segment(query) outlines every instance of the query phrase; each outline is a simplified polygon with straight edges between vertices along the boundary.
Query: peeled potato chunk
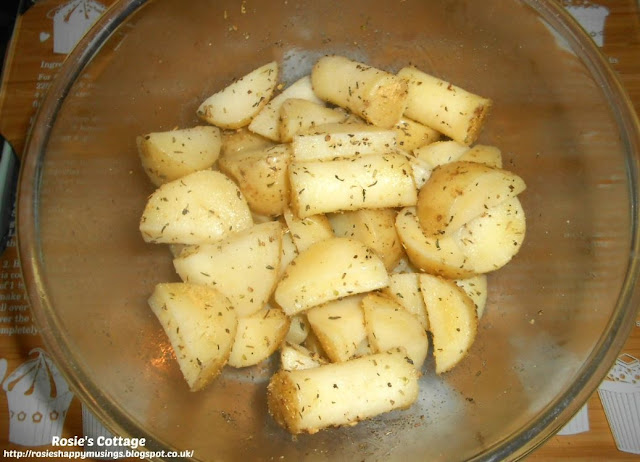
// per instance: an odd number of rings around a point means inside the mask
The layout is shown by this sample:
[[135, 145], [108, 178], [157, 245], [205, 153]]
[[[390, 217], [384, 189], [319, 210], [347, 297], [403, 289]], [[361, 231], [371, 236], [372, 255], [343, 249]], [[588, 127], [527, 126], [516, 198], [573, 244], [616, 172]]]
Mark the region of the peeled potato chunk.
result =
[[388, 208], [366, 209], [329, 214], [328, 219], [336, 236], [355, 238], [374, 250], [383, 261], [387, 270], [392, 270], [404, 254], [401, 243], [395, 228], [396, 210]]
[[316, 242], [333, 237], [335, 237], [329, 221], [324, 214], [313, 215], [305, 218], [298, 218], [288, 207], [284, 212], [283, 216], [298, 252], [302, 252]]
[[162, 283], [157, 286], [147, 302], [160, 322], [167, 335], [174, 350], [180, 369], [192, 392], [202, 389], [219, 374], [229, 357], [236, 333], [237, 319], [235, 311], [229, 300], [214, 288], [199, 285], [180, 283]]
[[417, 200], [417, 189], [413, 179], [411, 163], [402, 153], [389, 153], [387, 154], [371, 154], [350, 159], [342, 159], [326, 161], [314, 161], [292, 162], [289, 169], [289, 176], [291, 191], [291, 209], [301, 218], [321, 213], [363, 209], [364, 208], [379, 208], [415, 205]]
[[446, 135], [461, 144], [470, 145], [474, 143], [479, 134], [492, 105], [492, 100], [484, 98], [436, 77], [430, 75], [410, 65], [400, 70], [397, 75], [405, 80], [408, 84], [408, 94], [405, 115], [434, 129]]
[[383, 154], [391, 152], [395, 149], [397, 133], [392, 130], [384, 130], [367, 124], [327, 124], [316, 127], [307, 133], [299, 134], [293, 137], [292, 144], [293, 160], [300, 161], [334, 160], [372, 154]]
[[342, 56], [325, 56], [317, 61], [313, 68], [311, 76], [314, 91], [320, 98], [349, 110], [376, 126], [390, 129], [400, 120], [406, 108], [408, 92], [406, 81], [402, 78], [362, 63], [354, 61]]
[[324, 351], [332, 362], [341, 362], [352, 358], [356, 353], [360, 345], [367, 337], [365, 329], [363, 312], [360, 305], [362, 298], [360, 294], [329, 302], [320, 306], [312, 308], [306, 312], [308, 321], [315, 334], [322, 345]]
[[348, 117], [345, 112], [327, 107], [322, 104], [307, 100], [298, 98], [291, 98], [284, 101], [280, 108], [279, 131], [279, 137], [282, 142], [291, 142], [295, 135], [306, 132], [316, 126], [329, 123], [338, 123], [343, 121]]
[[287, 143], [262, 148], [246, 150], [223, 156], [219, 159], [219, 168], [236, 182], [246, 199], [249, 206], [253, 212], [267, 216], [277, 216], [282, 214], [288, 203], [289, 191], [287, 171], [291, 156], [291, 149]]
[[418, 380], [419, 374], [403, 350], [396, 349], [390, 351], [361, 357], [344, 362], [329, 364], [302, 370], [280, 371], [273, 375], [267, 389], [267, 402], [269, 411], [278, 424], [293, 434], [308, 433], [313, 434], [324, 428], [335, 426], [354, 425], [360, 421], [396, 409], [405, 409], [415, 402], [418, 396]]
[[456, 161], [470, 149], [469, 147], [448, 139], [447, 141], [438, 141], [418, 148], [413, 151], [414, 156], [420, 159], [431, 169], [444, 164]]
[[280, 359], [281, 369], [287, 371], [308, 369], [319, 366], [327, 363], [321, 357], [302, 346], [296, 344], [284, 343], [280, 349]]
[[403, 117], [393, 128], [397, 136], [397, 146], [406, 151], [410, 152], [417, 148], [437, 141], [441, 138], [441, 134], [437, 131], [420, 123], [405, 117]]
[[430, 328], [433, 338], [433, 351], [437, 374], [441, 374], [450, 370], [460, 362], [466, 355], [476, 337], [478, 320], [475, 306], [471, 298], [459, 287], [453, 281], [426, 274], [421, 274], [420, 279], [421, 291], [423, 295], [428, 316]]
[[285, 337], [291, 320], [278, 308], [267, 307], [251, 315], [238, 318], [238, 327], [228, 362], [230, 366], [238, 368], [256, 365], [267, 358], [279, 348]]
[[373, 251], [355, 239], [334, 237], [317, 242], [302, 252], [289, 264], [274, 293], [275, 300], [288, 316], [345, 296], [366, 292], [388, 286], [388, 275], [383, 262]]
[[450, 236], [437, 237], [425, 235], [417, 220], [415, 208], [407, 207], [399, 212], [396, 219], [396, 229], [411, 263], [422, 271], [452, 279], [463, 279], [497, 270], [505, 265], [519, 252], [526, 234], [526, 223], [525, 214], [517, 196], [488, 209], [481, 215], [463, 226]]
[[213, 286], [230, 299], [239, 317], [249, 316], [263, 308], [269, 298], [278, 278], [282, 246], [281, 242], [282, 228], [280, 222], [266, 222], [252, 227], [240, 233], [235, 234], [217, 243], [185, 248], [173, 262], [176, 270], [183, 281]]
[[485, 164], [490, 167], [498, 168], [502, 168], [502, 155], [500, 149], [494, 146], [482, 145], [475, 145], [470, 149], [463, 153], [458, 159], [460, 161], [467, 161]]
[[222, 143], [220, 155], [222, 157], [233, 155], [233, 154], [248, 150], [256, 150], [270, 147], [276, 145], [273, 141], [252, 132], [247, 129], [249, 128], [243, 128], [233, 131], [222, 131]]
[[406, 207], [396, 214], [396, 229], [410, 262], [422, 271], [453, 279], [465, 278], [473, 276], [477, 273], [469, 263], [455, 236], [434, 237], [425, 235], [421, 228], [416, 215], [415, 207]]
[[464, 161], [480, 163], [495, 168], [502, 168], [502, 157], [501, 152], [496, 146], [480, 145], [476, 145], [471, 148], [451, 140], [447, 141], [438, 141], [418, 148], [413, 151], [414, 156], [422, 161], [426, 167], [432, 170], [436, 167], [444, 164], [459, 161]]
[[428, 331], [428, 320], [424, 303], [419, 284], [419, 274], [414, 272], [398, 273], [390, 274], [389, 281], [389, 286], [383, 289], [382, 292], [393, 299], [419, 320], [424, 329]]
[[310, 76], [305, 76], [284, 89], [281, 93], [276, 96], [265, 106], [261, 110], [250, 123], [248, 127], [250, 131], [277, 142], [283, 141], [280, 136], [280, 112], [283, 104], [290, 99], [303, 99], [318, 104], [324, 104], [313, 91]]
[[197, 126], [191, 128], [179, 129], [163, 132], [154, 132], [137, 138], [137, 146], [142, 166], [153, 184], [157, 186], [184, 176], [199, 170], [207, 169], [214, 165], [219, 156], [222, 142], [220, 129], [212, 126]]
[[429, 345], [427, 334], [419, 320], [393, 299], [381, 293], [374, 292], [365, 296], [362, 301], [362, 307], [367, 336], [369, 343], [372, 347], [374, 352], [383, 352], [395, 348], [403, 348], [417, 369], [421, 368], [428, 353]]
[[274, 61], [258, 68], [227, 86], [222, 90], [207, 98], [200, 106], [197, 111], [197, 115], [202, 119], [221, 128], [230, 129], [240, 128], [250, 123], [253, 118], [267, 103], [271, 97], [278, 81], [278, 63]]
[[480, 274], [470, 278], [455, 280], [456, 285], [463, 289], [468, 296], [472, 299], [475, 305], [477, 314], [479, 319], [482, 317], [485, 309], [488, 296], [488, 291], [487, 276], [484, 274]]
[[514, 173], [502, 169], [492, 168], [485, 165], [473, 162], [455, 162], [441, 165], [435, 168], [426, 184], [420, 189], [417, 205], [417, 213], [420, 224], [425, 234], [431, 236], [444, 236], [452, 234], [462, 226], [480, 215], [486, 210], [524, 191], [526, 186], [522, 178]]
[[139, 228], [145, 242], [173, 244], [198, 244], [215, 242], [231, 234], [248, 228], [254, 224], [249, 207], [241, 192], [231, 179], [219, 172], [210, 170], [202, 170], [162, 185], [149, 197], [141, 218]]
[[502, 268], [518, 253], [524, 241], [526, 233], [526, 224], [525, 213], [518, 198], [513, 197], [496, 206], [489, 208], [480, 216], [461, 227], [453, 236], [465, 257], [465, 267], [470, 269], [475, 274], [487, 273]]

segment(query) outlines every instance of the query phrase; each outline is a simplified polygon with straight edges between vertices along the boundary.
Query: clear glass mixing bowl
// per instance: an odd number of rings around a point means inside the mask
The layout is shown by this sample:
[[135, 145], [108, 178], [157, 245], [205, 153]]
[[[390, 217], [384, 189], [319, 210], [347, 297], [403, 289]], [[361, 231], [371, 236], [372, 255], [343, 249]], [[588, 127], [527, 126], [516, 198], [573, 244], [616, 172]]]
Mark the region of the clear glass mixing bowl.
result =
[[[254, 2], [198, 0], [118, 2], [94, 27], [67, 60], [41, 108], [24, 160], [19, 189], [19, 249], [30, 300], [46, 345], [77, 394], [113, 433], [147, 439], [147, 449], [193, 449], [199, 460], [498, 460], [522, 457], [558, 430], [592, 394], [619, 353], [633, 322], [638, 301], [638, 121], [616, 77], [587, 36], [555, 2], [538, 0], [327, 1], [298, 0]], [[190, 394], [171, 355], [170, 347], [146, 300], [156, 282], [176, 279], [166, 247], [143, 244], [137, 223], [151, 187], [139, 164], [134, 137], [147, 132], [195, 125], [197, 104], [225, 83], [274, 58], [281, 61], [285, 83], [306, 74], [315, 58], [330, 53], [344, 54], [392, 71], [410, 63], [494, 100], [495, 106], [479, 141], [502, 148], [506, 167], [521, 175], [529, 186], [521, 199], [528, 216], [527, 238], [519, 255], [505, 268], [491, 275], [488, 307], [470, 355], [453, 371], [439, 378], [428, 368], [421, 380], [421, 397], [410, 410], [392, 413], [358, 425], [294, 438], [278, 428], [266, 412], [265, 387], [273, 362], [245, 370], [227, 371], [203, 392]]]

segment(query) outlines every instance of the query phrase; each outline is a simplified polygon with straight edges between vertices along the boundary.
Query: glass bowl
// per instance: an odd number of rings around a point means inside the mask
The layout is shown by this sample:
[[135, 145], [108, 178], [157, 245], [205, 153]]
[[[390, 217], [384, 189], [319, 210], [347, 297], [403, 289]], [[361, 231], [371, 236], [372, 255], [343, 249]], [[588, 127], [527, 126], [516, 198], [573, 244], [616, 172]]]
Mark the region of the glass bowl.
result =
[[[30, 302], [47, 347], [77, 395], [114, 434], [146, 439], [146, 450], [194, 450], [197, 460], [499, 460], [524, 456], [561, 428], [597, 388], [625, 342], [638, 307], [638, 122], [624, 91], [590, 39], [556, 2], [539, 0], [327, 1], [295, 0], [262, 2], [193, 0], [188, 2], [135, 0], [115, 3], [68, 58], [42, 106], [30, 138], [19, 185], [19, 250]], [[409, 63], [494, 100], [494, 108], [478, 142], [500, 147], [507, 168], [523, 176], [529, 187], [521, 197], [528, 219], [527, 237], [521, 251], [508, 266], [489, 276], [489, 301], [474, 347], [460, 366], [439, 378], [427, 363], [418, 402], [408, 411], [397, 411], [358, 425], [292, 438], [266, 414], [265, 388], [274, 360], [249, 369], [229, 370], [202, 392], [190, 393], [171, 354], [170, 344], [145, 301], [157, 282], [176, 280], [167, 248], [144, 244], [138, 231], [139, 217], [152, 188], [139, 163], [135, 141], [138, 134], [198, 124], [196, 108], [206, 96], [263, 63], [275, 59], [281, 62], [285, 84], [305, 74], [319, 56], [337, 52], [394, 72]]]

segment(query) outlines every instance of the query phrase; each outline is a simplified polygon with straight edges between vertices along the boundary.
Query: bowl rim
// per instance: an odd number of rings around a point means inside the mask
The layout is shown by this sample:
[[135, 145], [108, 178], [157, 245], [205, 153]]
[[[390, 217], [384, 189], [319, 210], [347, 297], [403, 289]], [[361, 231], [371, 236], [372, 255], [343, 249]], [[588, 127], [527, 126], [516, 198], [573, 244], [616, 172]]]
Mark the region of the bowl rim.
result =
[[[81, 362], [65, 339], [59, 335], [61, 324], [47, 295], [47, 285], [41, 250], [37, 242], [38, 228], [38, 200], [42, 175], [41, 161], [44, 156], [53, 122], [73, 84], [103, 45], [120, 25], [151, 1], [145, 0], [117, 0], [105, 12], [79, 42], [64, 62], [40, 106], [28, 137], [23, 155], [18, 185], [17, 214], [17, 248], [28, 301], [44, 344], [74, 393], [105, 426], [111, 432], [125, 437], [146, 438], [145, 449], [151, 451], [178, 450], [148, 432], [115, 403], [82, 372]], [[516, 438], [511, 435], [489, 447], [471, 460], [516, 460], [525, 457], [557, 432], [587, 401], [601, 383], [622, 349], [632, 328], [640, 302], [640, 265], [638, 207], [640, 200], [638, 188], [640, 143], [640, 122], [631, 101], [614, 70], [588, 34], [560, 3], [553, 0], [514, 0], [533, 9], [567, 41], [571, 49], [588, 69], [610, 103], [610, 109], [617, 122], [625, 151], [631, 222], [629, 258], [622, 287], [611, 318], [591, 353], [578, 373], [571, 387], [547, 405], [536, 420], [520, 428]]]

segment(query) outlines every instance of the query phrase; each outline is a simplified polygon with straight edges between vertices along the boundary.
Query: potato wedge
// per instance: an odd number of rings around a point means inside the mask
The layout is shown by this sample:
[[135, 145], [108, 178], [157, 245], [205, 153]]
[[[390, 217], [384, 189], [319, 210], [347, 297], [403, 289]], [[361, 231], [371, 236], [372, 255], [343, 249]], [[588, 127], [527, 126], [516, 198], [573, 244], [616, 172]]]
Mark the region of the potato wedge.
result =
[[233, 235], [215, 244], [206, 244], [185, 249], [173, 262], [177, 272], [183, 281], [213, 286], [230, 299], [239, 317], [249, 316], [263, 308], [269, 298], [278, 279], [282, 248], [281, 243], [282, 227], [279, 222], [267, 222]]
[[308, 369], [319, 366], [326, 363], [321, 357], [300, 345], [285, 343], [280, 347], [280, 359], [281, 369], [287, 371]]
[[502, 168], [502, 159], [501, 152], [496, 146], [480, 145], [476, 145], [471, 148], [451, 140], [449, 141], [439, 141], [426, 145], [414, 150], [413, 154], [427, 165], [431, 169], [444, 164], [459, 161], [464, 161], [480, 163], [495, 168]]
[[407, 311], [417, 318], [424, 330], [428, 330], [428, 320], [423, 297], [420, 290], [418, 273], [411, 272], [409, 273], [398, 273], [390, 274], [388, 287], [382, 289], [382, 293], [392, 298], [398, 303]]
[[470, 269], [476, 274], [487, 273], [502, 268], [518, 253], [524, 241], [526, 233], [526, 222], [525, 213], [518, 198], [513, 197], [487, 210], [480, 216], [465, 225], [456, 232], [454, 237], [465, 258], [465, 267]]
[[308, 100], [317, 104], [325, 104], [314, 94], [311, 84], [311, 80], [309, 76], [305, 76], [284, 89], [283, 92], [274, 97], [254, 118], [248, 126], [249, 130], [255, 133], [277, 142], [281, 142], [279, 129], [280, 123], [280, 110], [285, 101], [291, 98]]
[[219, 169], [226, 174], [236, 182], [245, 197], [250, 208], [256, 213], [272, 217], [282, 214], [289, 201], [289, 190], [287, 172], [291, 157], [291, 150], [289, 144], [281, 144], [254, 150], [246, 150], [230, 155], [225, 155], [219, 159]]
[[404, 253], [401, 243], [396, 231], [395, 224], [396, 210], [387, 208], [379, 209], [365, 209], [329, 214], [327, 218], [336, 236], [353, 238], [358, 240], [374, 250], [383, 261], [388, 271], [395, 267]]
[[342, 56], [325, 56], [317, 61], [312, 70], [311, 78], [314, 91], [322, 99], [347, 109], [378, 127], [390, 129], [400, 120], [406, 108], [408, 92], [407, 82], [402, 78], [359, 62], [354, 61]]
[[307, 319], [313, 331], [322, 345], [324, 351], [332, 362], [339, 362], [346, 361], [354, 357], [360, 345], [368, 337], [365, 329], [363, 312], [361, 307], [362, 295], [355, 295], [330, 302], [310, 309], [306, 311]]
[[202, 170], [162, 185], [149, 197], [141, 218], [139, 228], [145, 242], [152, 243], [181, 244], [194, 244], [213, 243], [229, 235], [246, 229], [253, 225], [251, 214], [247, 203], [241, 192], [231, 179], [219, 172], [210, 170]]
[[415, 402], [418, 396], [418, 378], [419, 374], [403, 350], [394, 350], [367, 356], [340, 363], [329, 364], [303, 370], [287, 371], [279, 371], [271, 378], [267, 391], [268, 410], [278, 424], [293, 434], [314, 433], [330, 426], [353, 425], [362, 420], [396, 409], [405, 409]]
[[418, 148], [432, 143], [437, 141], [441, 138], [441, 134], [437, 131], [420, 123], [405, 117], [403, 117], [398, 123], [394, 125], [393, 129], [396, 133], [397, 139], [397, 146], [401, 149], [410, 152]]
[[426, 274], [420, 274], [420, 280], [421, 292], [424, 298], [431, 332], [433, 337], [433, 351], [436, 367], [436, 373], [441, 374], [450, 370], [458, 364], [466, 355], [476, 337], [478, 320], [475, 306], [471, 298], [458, 286], [453, 281]]
[[230, 156], [241, 151], [263, 149], [276, 145], [273, 141], [252, 132], [245, 127], [234, 131], [222, 131], [222, 144], [220, 153], [220, 157]]
[[482, 145], [475, 145], [458, 158], [459, 161], [467, 161], [479, 163], [496, 168], [502, 168], [502, 155], [500, 149], [494, 146]]
[[413, 178], [411, 165], [404, 155], [396, 153], [373, 154], [350, 159], [326, 161], [292, 162], [289, 169], [289, 176], [291, 192], [291, 208], [301, 219], [315, 214], [369, 208], [377, 208], [398, 207], [415, 204], [417, 200], [417, 191]]
[[405, 80], [408, 84], [408, 95], [405, 115], [446, 135], [461, 144], [470, 145], [475, 142], [488, 115], [492, 104], [491, 100], [472, 93], [450, 83], [425, 73], [412, 66], [408, 66], [399, 71], [397, 75]]
[[179, 129], [163, 132], [150, 133], [137, 138], [137, 146], [142, 166], [153, 184], [157, 186], [184, 176], [199, 170], [207, 169], [213, 166], [219, 157], [222, 140], [219, 128], [210, 126], [197, 126], [191, 128]]
[[396, 230], [410, 262], [421, 271], [453, 279], [467, 278], [477, 274], [474, 268], [469, 263], [455, 236], [434, 237], [425, 235], [421, 228], [416, 215], [415, 207], [408, 207], [401, 210], [396, 216]]
[[156, 286], [148, 301], [150, 307], [160, 322], [174, 350], [179, 367], [191, 391], [201, 390], [218, 375], [228, 360], [236, 333], [237, 319], [235, 311], [229, 300], [214, 288], [198, 285], [179, 283], [161, 283]]
[[295, 135], [292, 141], [293, 160], [300, 162], [305, 161], [334, 160], [355, 157], [370, 154], [384, 154], [394, 151], [396, 146], [396, 132], [392, 130], [384, 130], [369, 125], [359, 124], [331, 124], [316, 127], [312, 132]]
[[487, 277], [484, 273], [470, 278], [454, 280], [457, 285], [464, 290], [467, 295], [472, 299], [476, 308], [478, 319], [482, 317], [486, 306], [488, 295]]
[[450, 140], [446, 141], [438, 141], [419, 148], [413, 151], [413, 155], [423, 161], [432, 170], [437, 166], [456, 161], [467, 152], [470, 148], [455, 141]]
[[227, 365], [237, 368], [253, 366], [265, 360], [278, 349], [284, 340], [289, 329], [290, 319], [278, 308], [266, 307], [251, 315], [238, 318], [238, 324], [237, 331]]
[[208, 97], [198, 108], [197, 115], [202, 119], [221, 128], [230, 129], [240, 128], [249, 124], [254, 117], [269, 101], [275, 89], [278, 79], [278, 63], [273, 61], [258, 68], [227, 86], [222, 90]]
[[503, 267], [519, 252], [526, 234], [526, 220], [524, 211], [517, 197], [509, 199], [497, 206], [491, 207], [480, 216], [472, 220], [450, 236], [436, 237], [425, 235], [417, 220], [414, 208], [409, 207], [400, 211], [396, 219], [396, 228], [406, 253], [412, 263], [422, 271], [452, 279], [463, 279], [497, 270]]
[[295, 216], [293, 212], [287, 208], [284, 212], [283, 216], [290, 232], [298, 252], [302, 252], [316, 242], [333, 237], [335, 236], [328, 219], [324, 214], [313, 215], [302, 219]]
[[428, 181], [420, 190], [417, 206], [417, 215], [421, 226], [425, 234], [431, 236], [444, 236], [452, 234], [462, 226], [480, 215], [486, 210], [510, 198], [514, 197], [526, 189], [523, 179], [514, 173], [501, 169], [492, 168], [485, 165], [473, 162], [454, 162], [438, 166], [433, 171]]
[[[412, 166], [414, 181], [419, 190], [428, 180], [434, 167], [433, 164], [439, 165], [450, 162], [457, 161], [466, 161], [484, 164], [490, 167], [501, 168], [502, 164], [501, 153], [499, 149], [493, 146], [477, 145], [470, 149], [455, 142], [451, 141], [437, 141], [430, 144], [414, 150], [413, 155], [407, 155]], [[464, 148], [458, 150], [458, 146]]]
[[287, 315], [291, 316], [308, 309], [339, 298], [381, 288], [388, 285], [388, 275], [381, 259], [370, 249], [355, 239], [334, 237], [315, 243], [295, 258], [288, 266], [274, 293], [274, 299]]
[[390, 350], [394, 348], [403, 348], [415, 367], [420, 370], [428, 354], [429, 344], [426, 330], [415, 316], [403, 308], [400, 304], [390, 297], [378, 292], [373, 292], [366, 295], [362, 301], [362, 310], [364, 314], [364, 321], [368, 340], [374, 352], [378, 353]]
[[281, 142], [291, 142], [295, 135], [306, 132], [316, 126], [328, 123], [338, 123], [343, 121], [348, 117], [347, 113], [318, 104], [312, 101], [298, 98], [291, 98], [283, 102], [280, 109], [279, 130], [279, 138]]

